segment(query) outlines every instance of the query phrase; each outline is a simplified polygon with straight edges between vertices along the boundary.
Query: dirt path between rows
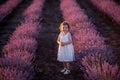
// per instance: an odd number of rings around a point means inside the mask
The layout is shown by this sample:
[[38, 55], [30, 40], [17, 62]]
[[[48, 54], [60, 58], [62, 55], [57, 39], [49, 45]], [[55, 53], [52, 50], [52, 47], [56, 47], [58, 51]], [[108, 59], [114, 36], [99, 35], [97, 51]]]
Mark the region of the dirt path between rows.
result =
[[45, 4], [44, 5], [42, 16], [43, 19], [41, 25], [42, 23], [42, 28], [41, 28], [39, 37], [38, 42], [38, 47], [36, 57], [35, 64], [34, 62], [35, 66], [36, 73], [33, 80], [81, 80], [79, 79], [84, 80], [82, 76], [83, 76], [81, 72], [79, 71], [75, 71], [75, 69], [72, 69], [72, 73], [68, 75], [64, 75], [59, 71], [63, 68], [62, 64], [57, 61], [57, 50], [58, 46], [56, 42], [58, 34], [59, 34], [59, 28], [58, 30], [59, 24], [63, 21], [62, 16], [62, 14], [60, 10], [60, 1], [58, 0], [46, 0]]

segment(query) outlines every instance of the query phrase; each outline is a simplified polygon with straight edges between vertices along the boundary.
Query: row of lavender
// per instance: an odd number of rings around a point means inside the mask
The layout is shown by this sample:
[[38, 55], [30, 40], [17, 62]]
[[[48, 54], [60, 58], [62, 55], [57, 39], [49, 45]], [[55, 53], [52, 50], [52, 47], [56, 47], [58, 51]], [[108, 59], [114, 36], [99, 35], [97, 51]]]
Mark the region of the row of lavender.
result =
[[90, 0], [91, 2], [101, 10], [107, 14], [111, 17], [119, 24], [120, 24], [120, 6], [117, 4], [112, 0]]
[[22, 2], [22, 0], [7, 0], [6, 3], [5, 3], [1, 5], [0, 6], [0, 21], [2, 21], [8, 14], [12, 12], [15, 7], [17, 7], [18, 4]]
[[34, 69], [32, 64], [33, 58], [34, 60], [35, 52], [37, 47], [37, 43], [36, 39], [38, 38], [39, 30], [41, 25], [39, 23], [38, 19], [40, 18], [43, 5], [44, 1], [45, 0], [33, 0], [32, 4], [31, 4], [23, 14], [23, 15], [25, 19], [25, 21], [21, 23], [22, 24], [18, 26], [18, 27], [13, 33], [10, 37], [10, 38], [9, 42], [5, 45], [3, 49], [4, 57], [0, 59], [0, 79], [3, 80], [32, 80], [33, 78], [34, 73]]
[[79, 7], [75, 0], [61, 0], [61, 5], [60, 5], [63, 15], [64, 20], [69, 22], [71, 24], [73, 37], [74, 45], [76, 56], [76, 60], [75, 64], [84, 71], [84, 75], [87, 80], [116, 80], [120, 79], [120, 73], [116, 64], [114, 67], [112, 63], [115, 61], [112, 59], [115, 59], [114, 55], [113, 55], [111, 50], [104, 42], [104, 38], [100, 36], [100, 35], [95, 29], [95, 25], [93, 25], [86, 15], [85, 16], [84, 10]]

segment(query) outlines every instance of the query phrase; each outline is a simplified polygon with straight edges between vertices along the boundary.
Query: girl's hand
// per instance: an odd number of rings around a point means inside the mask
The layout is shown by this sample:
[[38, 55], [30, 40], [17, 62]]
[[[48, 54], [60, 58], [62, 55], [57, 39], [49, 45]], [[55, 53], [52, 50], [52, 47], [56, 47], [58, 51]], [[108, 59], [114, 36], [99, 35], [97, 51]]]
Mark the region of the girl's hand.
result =
[[64, 42], [60, 42], [60, 44], [58, 45], [64, 46], [66, 44]]

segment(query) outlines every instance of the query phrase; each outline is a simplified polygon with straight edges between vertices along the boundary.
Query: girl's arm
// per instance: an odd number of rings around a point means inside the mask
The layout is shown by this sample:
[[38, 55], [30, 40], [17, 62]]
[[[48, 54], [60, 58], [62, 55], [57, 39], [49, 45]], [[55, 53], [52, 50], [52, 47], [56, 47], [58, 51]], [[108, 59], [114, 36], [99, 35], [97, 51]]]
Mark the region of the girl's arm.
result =
[[57, 42], [59, 45], [60, 43], [60, 37], [58, 35]]
[[60, 37], [58, 35], [57, 42], [60, 46], [64, 46], [64, 43], [60, 41]]

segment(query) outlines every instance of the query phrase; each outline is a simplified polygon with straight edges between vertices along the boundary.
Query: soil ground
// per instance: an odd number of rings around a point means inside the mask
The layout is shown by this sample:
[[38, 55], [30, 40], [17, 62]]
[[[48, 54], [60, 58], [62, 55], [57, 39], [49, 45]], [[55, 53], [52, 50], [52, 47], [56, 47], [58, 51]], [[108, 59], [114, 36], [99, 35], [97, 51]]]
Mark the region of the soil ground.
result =
[[60, 10], [59, 3], [60, 5], [60, 1], [58, 0], [50, 0], [52, 1], [46, 0], [45, 4], [44, 4], [42, 16], [43, 20], [42, 22], [42, 26], [40, 30], [40, 36], [39, 34], [38, 44], [39, 42], [36, 56], [35, 64], [36, 74], [34, 80], [84, 80], [82, 76], [83, 76], [83, 73], [80, 73], [82, 72], [77, 70], [73, 68], [72, 67], [71, 74], [67, 75], [62, 75], [64, 74], [60, 73], [60, 70], [63, 68], [62, 63], [61, 63], [56, 60], [57, 58], [57, 50], [58, 46], [56, 41], [57, 39], [57, 37], [59, 33], [59, 24], [63, 21], [62, 14]]

